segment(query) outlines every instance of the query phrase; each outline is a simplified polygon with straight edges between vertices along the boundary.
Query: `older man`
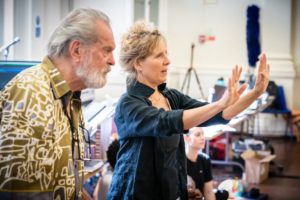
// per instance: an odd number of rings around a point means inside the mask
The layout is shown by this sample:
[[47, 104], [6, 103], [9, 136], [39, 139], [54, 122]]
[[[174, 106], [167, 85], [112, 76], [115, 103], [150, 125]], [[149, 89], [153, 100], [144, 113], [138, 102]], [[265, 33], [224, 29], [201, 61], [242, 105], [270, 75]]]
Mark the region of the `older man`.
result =
[[106, 82], [106, 75], [111, 70], [111, 66], [115, 64], [114, 58], [112, 53], [115, 48], [115, 43], [110, 25], [109, 18], [102, 12], [87, 8], [81, 8], [73, 11], [60, 23], [50, 38], [48, 45], [48, 54], [40, 64], [22, 72], [6, 85], [0, 96], [0, 199], [80, 199], [83, 179], [84, 131], [80, 97], [80, 91], [86, 88], [101, 88]]

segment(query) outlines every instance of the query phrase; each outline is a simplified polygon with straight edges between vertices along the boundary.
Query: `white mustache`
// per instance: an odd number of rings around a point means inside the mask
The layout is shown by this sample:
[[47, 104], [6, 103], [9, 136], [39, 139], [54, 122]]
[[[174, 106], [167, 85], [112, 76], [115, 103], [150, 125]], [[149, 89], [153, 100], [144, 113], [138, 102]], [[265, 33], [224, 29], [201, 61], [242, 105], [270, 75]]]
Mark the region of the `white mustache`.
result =
[[106, 68], [105, 73], [107, 73], [111, 71], [111, 66], [109, 64]]

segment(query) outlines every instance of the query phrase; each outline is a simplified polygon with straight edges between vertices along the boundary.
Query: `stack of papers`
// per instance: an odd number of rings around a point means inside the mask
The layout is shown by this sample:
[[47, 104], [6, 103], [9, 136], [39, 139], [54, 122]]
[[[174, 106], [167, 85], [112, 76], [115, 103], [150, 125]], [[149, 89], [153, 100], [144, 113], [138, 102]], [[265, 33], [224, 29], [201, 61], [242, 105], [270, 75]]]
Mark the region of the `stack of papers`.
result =
[[93, 172], [100, 169], [104, 164], [104, 162], [102, 160], [98, 159], [93, 159], [89, 160], [84, 160], [84, 171], [87, 172]]

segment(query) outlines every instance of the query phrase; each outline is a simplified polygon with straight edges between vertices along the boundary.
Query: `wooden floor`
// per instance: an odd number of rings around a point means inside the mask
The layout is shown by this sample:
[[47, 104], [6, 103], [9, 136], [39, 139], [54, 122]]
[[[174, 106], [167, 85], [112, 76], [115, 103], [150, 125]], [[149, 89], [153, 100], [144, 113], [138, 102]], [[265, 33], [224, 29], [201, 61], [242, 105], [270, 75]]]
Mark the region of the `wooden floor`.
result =
[[[272, 139], [268, 138], [273, 147], [275, 151], [276, 157], [270, 169], [271, 172], [269, 178], [263, 182], [259, 184], [252, 185], [248, 185], [247, 190], [248, 191], [252, 188], [259, 188], [260, 193], [264, 193], [268, 195], [268, 200], [300, 200], [300, 142], [295, 142], [289, 139], [279, 138], [274, 138]], [[234, 176], [238, 176], [237, 170], [227, 169], [229, 167], [213, 166], [213, 171], [214, 179], [220, 181], [225, 178], [234, 178]], [[282, 171], [278, 170], [282, 167]]]
[[257, 186], [261, 191], [269, 195], [269, 199], [274, 200], [300, 200], [300, 143], [285, 139], [277, 139], [272, 141], [271, 141], [273, 146], [274, 146], [276, 157], [274, 161], [277, 165], [282, 165], [283, 169], [282, 174], [278, 173], [273, 176], [271, 176], [264, 182]]

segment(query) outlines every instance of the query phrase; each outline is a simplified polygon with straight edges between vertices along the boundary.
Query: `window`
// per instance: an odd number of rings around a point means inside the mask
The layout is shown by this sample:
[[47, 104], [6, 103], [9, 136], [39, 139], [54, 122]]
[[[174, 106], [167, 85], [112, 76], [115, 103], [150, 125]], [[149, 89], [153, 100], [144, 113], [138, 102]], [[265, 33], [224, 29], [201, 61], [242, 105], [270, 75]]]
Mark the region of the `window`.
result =
[[134, 21], [143, 20], [144, 20], [147, 22], [151, 22], [155, 24], [156, 25], [158, 25], [158, 16], [159, 4], [159, 0], [134, 0]]

